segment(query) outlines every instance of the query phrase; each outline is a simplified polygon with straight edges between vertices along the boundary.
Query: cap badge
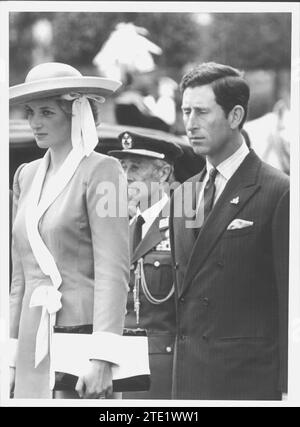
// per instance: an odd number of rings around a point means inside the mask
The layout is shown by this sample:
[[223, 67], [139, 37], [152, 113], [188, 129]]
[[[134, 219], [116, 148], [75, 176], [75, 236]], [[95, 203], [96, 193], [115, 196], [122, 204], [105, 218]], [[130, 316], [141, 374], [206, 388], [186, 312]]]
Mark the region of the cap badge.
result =
[[130, 134], [126, 133], [125, 133], [122, 138], [122, 145], [123, 149], [131, 149], [132, 147], [132, 138]]

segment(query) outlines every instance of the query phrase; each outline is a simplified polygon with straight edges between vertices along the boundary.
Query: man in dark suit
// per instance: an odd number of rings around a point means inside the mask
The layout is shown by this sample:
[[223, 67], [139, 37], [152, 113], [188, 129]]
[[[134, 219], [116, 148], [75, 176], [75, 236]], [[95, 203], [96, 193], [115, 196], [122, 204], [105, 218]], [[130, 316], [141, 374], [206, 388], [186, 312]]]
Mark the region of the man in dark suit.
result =
[[149, 357], [151, 377], [151, 386], [149, 392], [131, 392], [123, 393], [123, 399], [171, 399], [173, 352], [174, 347], [176, 323], [172, 264], [169, 234], [169, 192], [166, 185], [172, 178], [174, 161], [182, 152], [180, 147], [159, 137], [142, 133], [124, 132], [119, 137], [121, 149], [108, 152], [119, 159], [127, 176], [129, 206], [132, 218], [130, 225], [131, 273], [125, 321], [125, 328], [143, 328], [147, 330], [149, 346]]
[[280, 400], [287, 387], [288, 287], [289, 217], [289, 181], [286, 175], [261, 161], [252, 149], [248, 148], [241, 133], [242, 126], [246, 118], [249, 93], [248, 85], [239, 71], [231, 67], [214, 63], [205, 63], [188, 72], [181, 81], [183, 118], [188, 138], [195, 152], [206, 157], [206, 166], [203, 172], [193, 177], [175, 191], [172, 203], [170, 226], [175, 282], [177, 325], [173, 373], [173, 398], [184, 399]]

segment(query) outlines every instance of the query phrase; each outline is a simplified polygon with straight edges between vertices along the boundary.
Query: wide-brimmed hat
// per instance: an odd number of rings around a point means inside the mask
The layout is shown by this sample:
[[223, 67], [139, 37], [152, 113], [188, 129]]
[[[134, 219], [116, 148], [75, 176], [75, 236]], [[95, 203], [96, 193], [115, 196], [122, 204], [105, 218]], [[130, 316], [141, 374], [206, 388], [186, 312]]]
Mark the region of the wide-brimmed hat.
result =
[[107, 97], [117, 90], [123, 84], [119, 81], [100, 77], [84, 76], [75, 68], [67, 64], [54, 62], [49, 62], [38, 65], [31, 69], [27, 75], [24, 83], [10, 87], [9, 96], [11, 105], [41, 98], [45, 98], [74, 92], [82, 94], [93, 94], [98, 96]]
[[175, 143], [166, 140], [156, 135], [152, 135], [145, 133], [138, 133], [125, 131], [118, 136], [119, 144], [119, 149], [109, 151], [108, 154], [119, 159], [123, 158], [129, 155], [146, 157], [164, 160], [169, 163], [172, 163], [183, 154], [181, 147]]

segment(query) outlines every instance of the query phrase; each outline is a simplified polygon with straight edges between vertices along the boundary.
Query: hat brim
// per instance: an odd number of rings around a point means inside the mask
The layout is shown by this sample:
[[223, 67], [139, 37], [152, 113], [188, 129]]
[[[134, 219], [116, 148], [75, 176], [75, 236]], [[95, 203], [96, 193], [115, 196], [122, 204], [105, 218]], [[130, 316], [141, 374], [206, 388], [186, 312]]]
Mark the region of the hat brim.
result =
[[132, 155], [142, 157], [146, 157], [163, 160], [168, 161], [167, 159], [158, 153], [156, 156], [153, 152], [149, 152], [148, 150], [131, 149], [127, 149], [129, 150], [123, 149], [125, 150], [112, 150], [107, 153], [107, 154], [120, 159], [125, 157], [129, 155], [130, 156]]
[[165, 154], [155, 153], [153, 151], [135, 149], [131, 149], [127, 150], [111, 150], [106, 153], [110, 156], [116, 157], [118, 159], [122, 159], [125, 157], [129, 156], [148, 157], [151, 159], [156, 159], [163, 160], [168, 163], [172, 161], [174, 161], [169, 158], [167, 158]]
[[80, 77], [63, 77], [39, 80], [34, 81], [13, 86], [9, 89], [9, 96], [11, 105], [23, 103], [33, 100], [66, 94], [66, 93], [75, 92], [85, 94], [93, 94], [105, 97], [109, 96], [117, 90], [122, 84], [120, 81], [97, 77], [87, 77], [84, 76]]

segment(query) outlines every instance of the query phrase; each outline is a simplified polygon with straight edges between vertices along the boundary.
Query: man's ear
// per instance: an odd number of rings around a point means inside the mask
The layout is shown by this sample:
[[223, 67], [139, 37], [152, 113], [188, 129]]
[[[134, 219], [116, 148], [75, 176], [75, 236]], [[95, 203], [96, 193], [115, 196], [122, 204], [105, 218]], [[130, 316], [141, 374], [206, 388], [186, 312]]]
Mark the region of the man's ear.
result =
[[171, 165], [167, 164], [165, 164], [165, 165], [161, 167], [159, 171], [160, 183], [166, 182], [168, 179], [171, 173], [172, 169]]
[[243, 119], [245, 114], [245, 112], [244, 108], [240, 105], [235, 105], [228, 115], [228, 118], [229, 124], [232, 130], [240, 128], [239, 127], [239, 126]]

